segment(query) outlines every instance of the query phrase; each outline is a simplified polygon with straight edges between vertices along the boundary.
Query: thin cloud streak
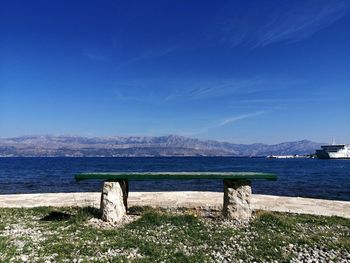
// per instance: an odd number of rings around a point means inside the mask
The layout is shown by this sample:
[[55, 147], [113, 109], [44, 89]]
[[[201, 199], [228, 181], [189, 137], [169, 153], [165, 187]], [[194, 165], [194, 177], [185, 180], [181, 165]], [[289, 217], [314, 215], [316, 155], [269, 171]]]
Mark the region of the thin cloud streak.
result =
[[195, 136], [199, 136], [197, 135], [208, 133], [210, 130], [215, 129], [219, 129], [224, 126], [241, 121], [247, 119], [253, 118], [267, 113], [271, 111], [265, 110], [260, 110], [262, 111], [258, 111], [239, 115], [235, 116], [232, 116], [222, 120], [216, 120], [212, 125], [204, 126], [200, 128], [193, 130], [186, 130], [179, 128], [173, 128], [175, 127], [169, 128], [158, 128], [150, 129], [147, 134], [154, 136], [157, 135], [157, 136], [173, 134], [190, 137]]
[[[116, 87], [110, 99], [122, 101], [135, 101], [155, 104], [174, 103], [187, 103], [195, 101], [217, 98], [230, 98], [239, 103], [239, 98], [243, 98], [255, 94], [269, 93], [272, 91], [279, 91], [289, 89], [304, 84], [304, 81], [283, 78], [263, 77], [260, 76], [247, 79], [210, 80], [200, 80], [160, 79], [146, 79], [115, 83]], [[167, 89], [162, 88], [167, 86]]]
[[268, 111], [260, 111], [256, 112], [245, 114], [240, 115], [236, 116], [230, 117], [222, 121], [217, 125], [214, 127], [221, 127], [226, 125], [232, 123], [249, 118], [255, 117], [266, 113]]
[[332, 24], [343, 17], [349, 10], [349, 2], [339, 1], [328, 2], [325, 6], [317, 2], [311, 1], [310, 3], [306, 2], [302, 5], [294, 9], [290, 10], [283, 15], [279, 15], [275, 20], [264, 28], [258, 38], [255, 44], [256, 47], [260, 46], [263, 47], [276, 42], [286, 41], [297, 42], [302, 40], [310, 36], [320, 30]]
[[187, 83], [176, 83], [176, 87], [172, 89], [171, 93], [164, 99], [167, 101], [172, 101], [181, 100], [186, 101], [193, 100], [208, 99], [239, 95], [246, 95], [259, 93], [276, 90], [281, 90], [289, 88], [292, 86], [301, 84], [304, 82], [288, 79], [284, 79], [257, 77], [249, 79], [234, 79], [219, 81], [207, 81]]
[[[344, 0], [327, 1], [319, 0], [306, 0], [304, 1], [291, 1], [280, 5], [276, 5], [276, 9], [258, 12], [256, 11], [264, 6], [258, 2], [254, 5], [254, 9], [249, 8], [237, 9], [237, 2], [231, 2], [223, 12], [225, 13], [219, 21], [221, 21], [213, 27], [212, 38], [219, 39], [224, 43], [230, 43], [231, 47], [242, 46], [247, 46], [253, 48], [263, 47], [280, 42], [294, 43], [305, 39], [336, 22], [350, 12], [350, 1]], [[258, 20], [248, 19], [252, 16], [259, 16]]]
[[230, 117], [220, 121], [215, 124], [210, 126], [204, 127], [195, 131], [190, 131], [184, 132], [186, 131], [181, 131], [180, 133], [185, 136], [193, 136], [209, 132], [210, 130], [218, 128], [243, 120], [256, 117], [265, 114], [269, 112], [265, 110], [263, 110], [255, 112], [249, 113], [248, 113]]
[[273, 103], [294, 103], [313, 102], [332, 101], [338, 101], [339, 99], [340, 98], [325, 97], [321, 98], [322, 97], [317, 98], [285, 98], [265, 99], [255, 99], [239, 100], [234, 103], [254, 104]]
[[[211, 24], [206, 23], [200, 24], [194, 29], [188, 29], [187, 35], [191, 35], [191, 37], [185, 39], [178, 35], [174, 36], [169, 40], [159, 42], [157, 47], [149, 47], [135, 54], [129, 54], [128, 58], [120, 60], [116, 60], [115, 70], [118, 71], [143, 61], [155, 59], [172, 53], [177, 51], [182, 52], [202, 47], [218, 46], [222, 44], [228, 45], [233, 48], [240, 46], [246, 46], [252, 48], [261, 48], [275, 43], [282, 42], [292, 43], [300, 41], [307, 38], [326, 27], [334, 23], [350, 12], [350, 1], [344, 0], [325, 1], [323, 0], [306, 0], [304, 1], [291, 1], [286, 4], [276, 4], [276, 8], [270, 12], [265, 11], [257, 12], [257, 10], [263, 6], [258, 0], [253, 6], [247, 5], [237, 9], [237, 1], [230, 2], [230, 4], [223, 7], [221, 12], [208, 18], [211, 22]], [[108, 56], [89, 50], [84, 50], [83, 55], [93, 61], [102, 61], [110, 59]], [[252, 16], [258, 19], [251, 19]]]

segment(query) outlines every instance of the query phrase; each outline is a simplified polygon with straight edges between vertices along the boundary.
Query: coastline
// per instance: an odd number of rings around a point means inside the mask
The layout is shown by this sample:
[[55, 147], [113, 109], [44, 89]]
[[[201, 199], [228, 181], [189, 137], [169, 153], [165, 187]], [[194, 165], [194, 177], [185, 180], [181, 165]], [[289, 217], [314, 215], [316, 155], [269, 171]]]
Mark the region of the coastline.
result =
[[[346, 218], [350, 218], [350, 201], [341, 201], [307, 198], [279, 196], [252, 194], [252, 206], [253, 210], [261, 210], [292, 213], [331, 216], [337, 216]], [[184, 207], [191, 208], [220, 210], [222, 207], [223, 193], [217, 192], [185, 191], [187, 192], [178, 191], [172, 192], [129, 192], [128, 206], [145, 206], [171, 208], [179, 208]], [[63, 207], [64, 206], [86, 206], [99, 207], [101, 192], [75, 192], [73, 193], [51, 193], [29, 194], [20, 194], [0, 195], [0, 208], [27, 208], [43, 206]]]

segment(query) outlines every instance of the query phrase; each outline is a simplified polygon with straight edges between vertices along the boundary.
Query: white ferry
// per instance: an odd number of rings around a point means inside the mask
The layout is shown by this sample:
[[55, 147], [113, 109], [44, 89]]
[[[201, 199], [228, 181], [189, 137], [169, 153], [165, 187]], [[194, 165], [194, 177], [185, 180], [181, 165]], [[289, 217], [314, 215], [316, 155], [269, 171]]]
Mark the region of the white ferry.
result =
[[330, 145], [323, 145], [320, 150], [316, 150], [316, 156], [321, 159], [350, 159], [350, 145], [344, 144], [332, 144]]
[[289, 159], [304, 158], [310, 158], [309, 156], [305, 155], [269, 155], [265, 158], [274, 159]]

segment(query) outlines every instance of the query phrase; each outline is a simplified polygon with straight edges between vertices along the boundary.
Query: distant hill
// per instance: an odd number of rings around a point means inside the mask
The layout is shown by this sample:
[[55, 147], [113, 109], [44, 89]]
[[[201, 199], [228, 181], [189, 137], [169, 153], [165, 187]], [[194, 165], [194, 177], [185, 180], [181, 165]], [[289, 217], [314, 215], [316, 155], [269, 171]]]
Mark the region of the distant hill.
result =
[[54, 136], [47, 135], [43, 136], [25, 136], [0, 139], [0, 156], [37, 157], [41, 156], [46, 157], [71, 156], [76, 157], [105, 157], [116, 156], [120, 157], [137, 156], [261, 156], [272, 155], [307, 154], [314, 153], [316, 149], [322, 144], [306, 140], [282, 143], [273, 145], [269, 145], [260, 143], [252, 144], [236, 144], [211, 140], [202, 140], [173, 135], [156, 137], [131, 136], [129, 137], [91, 137], [69, 136]]

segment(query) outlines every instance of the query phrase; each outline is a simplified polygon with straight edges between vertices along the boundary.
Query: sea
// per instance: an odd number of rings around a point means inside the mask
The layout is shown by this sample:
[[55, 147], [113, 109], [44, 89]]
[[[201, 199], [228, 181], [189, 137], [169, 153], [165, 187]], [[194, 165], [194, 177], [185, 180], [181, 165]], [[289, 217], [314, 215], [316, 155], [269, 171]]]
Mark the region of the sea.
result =
[[[101, 191], [103, 181], [97, 180], [91, 180], [76, 182], [73, 175], [82, 172], [107, 172], [130, 171], [134, 172], [189, 171], [229, 171], [270, 172], [278, 175], [278, 181], [253, 180], [252, 187], [253, 193], [270, 195], [293, 196], [350, 201], [350, 160], [289, 159], [244, 158], [224, 157], [164, 157], [94, 158], [90, 157], [86, 158], [7, 158], [0, 158], [0, 194], [35, 193], [78, 192]], [[222, 180], [162, 180], [152, 181], [147, 180], [143, 181], [130, 181], [130, 191], [206, 191], [223, 192]]]

